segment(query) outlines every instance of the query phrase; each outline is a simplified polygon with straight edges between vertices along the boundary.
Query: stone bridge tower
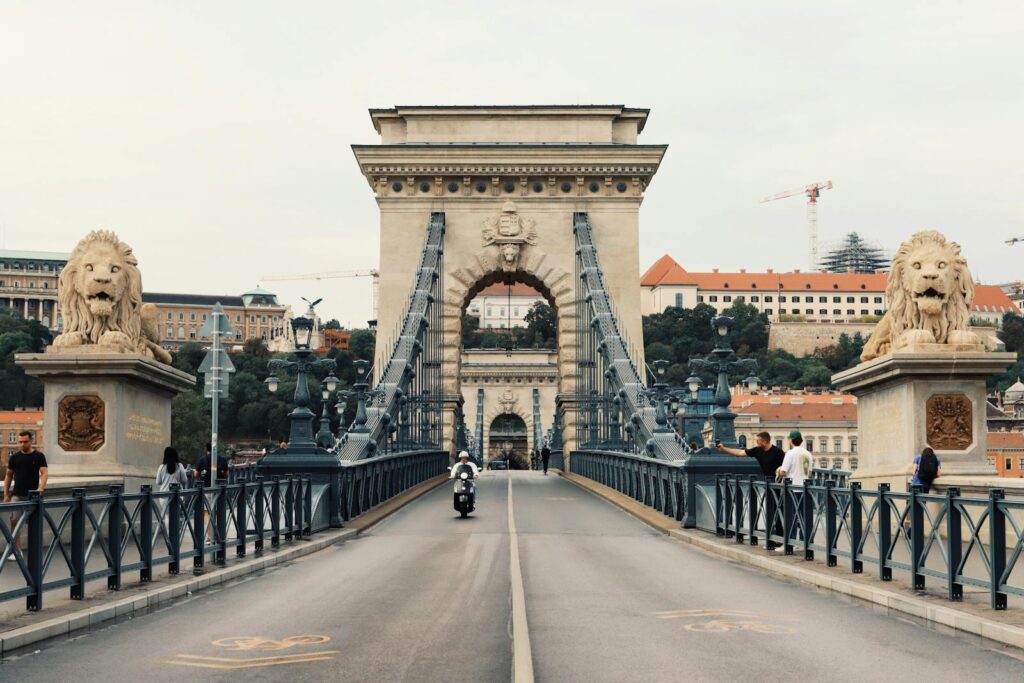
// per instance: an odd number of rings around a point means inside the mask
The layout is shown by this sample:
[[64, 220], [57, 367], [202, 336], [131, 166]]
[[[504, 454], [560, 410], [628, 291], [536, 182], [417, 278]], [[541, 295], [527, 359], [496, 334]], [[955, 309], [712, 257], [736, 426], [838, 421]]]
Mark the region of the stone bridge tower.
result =
[[559, 409], [563, 414], [563, 432], [570, 443], [575, 435], [574, 399], [577, 373], [577, 329], [591, 321], [576, 320], [576, 260], [573, 227], [573, 212], [588, 211], [606, 283], [618, 311], [620, 328], [633, 348], [634, 361], [643, 368], [639, 275], [639, 207], [668, 146], [638, 144], [649, 110], [614, 105], [571, 106], [404, 106], [369, 111], [382, 142], [378, 145], [353, 145], [354, 154], [380, 208], [380, 283], [376, 369], [385, 366], [386, 341], [399, 324], [407, 304], [431, 212], [445, 212], [443, 392], [450, 409], [445, 410], [446, 441], [451, 443], [455, 407], [460, 400], [461, 317], [471, 299], [484, 287], [497, 282], [523, 282], [539, 290], [556, 309], [558, 329]]

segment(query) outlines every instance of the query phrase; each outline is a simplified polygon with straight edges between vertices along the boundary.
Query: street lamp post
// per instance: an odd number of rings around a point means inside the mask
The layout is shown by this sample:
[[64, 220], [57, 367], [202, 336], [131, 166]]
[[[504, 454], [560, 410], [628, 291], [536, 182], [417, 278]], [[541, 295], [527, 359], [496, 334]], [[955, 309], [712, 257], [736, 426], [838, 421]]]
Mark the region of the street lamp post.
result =
[[338, 435], [336, 441], [339, 445], [344, 443], [345, 437], [348, 427], [345, 423], [344, 414], [349, 400], [355, 396], [355, 392], [348, 390], [342, 390], [337, 392], [336, 397], [335, 409], [339, 417]]
[[729, 373], [734, 370], [742, 370], [752, 374], [747, 380], [749, 382], [758, 365], [754, 359], [735, 359], [729, 340], [729, 334], [734, 321], [731, 317], [722, 315], [714, 318], [711, 323], [715, 336], [715, 346], [710, 355], [712, 359], [690, 359], [690, 369], [707, 370], [717, 372], [715, 399], [716, 408], [711, 413], [713, 428], [713, 439], [731, 447], [737, 446], [734, 423], [736, 416], [729, 408], [731, 397], [729, 386]]
[[668, 424], [668, 385], [664, 381], [665, 372], [670, 363], [666, 360], [656, 360], [652, 362], [654, 369], [654, 386], [645, 391], [644, 395], [656, 409], [655, 419], [656, 423], [655, 432], [664, 433], [675, 431]]
[[332, 373], [321, 383], [322, 412], [320, 423], [320, 428], [316, 436], [317, 445], [329, 450], [335, 446], [335, 440], [330, 428], [330, 419], [329, 415], [331, 394], [337, 389], [339, 380]]
[[[319, 452], [318, 439], [314, 439], [312, 425], [315, 415], [310, 408], [311, 399], [308, 386], [308, 372], [319, 370], [334, 371], [336, 364], [333, 359], [312, 359], [313, 352], [310, 348], [310, 341], [313, 330], [313, 320], [304, 316], [292, 319], [292, 326], [296, 341], [295, 360], [273, 359], [268, 364], [271, 371], [265, 382], [269, 391], [276, 392], [279, 386], [279, 380], [275, 373], [281, 370], [294, 370], [297, 379], [295, 392], [293, 398], [295, 406], [289, 416], [291, 423], [287, 454], [307, 454]], [[331, 375], [335, 388], [338, 380]]]

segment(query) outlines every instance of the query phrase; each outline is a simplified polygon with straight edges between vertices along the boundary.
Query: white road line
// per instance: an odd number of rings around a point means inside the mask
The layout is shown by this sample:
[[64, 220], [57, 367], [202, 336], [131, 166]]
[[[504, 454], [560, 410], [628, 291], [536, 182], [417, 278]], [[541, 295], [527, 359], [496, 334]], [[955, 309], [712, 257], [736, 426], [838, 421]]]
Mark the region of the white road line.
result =
[[519, 556], [518, 539], [514, 516], [512, 489], [512, 477], [508, 477], [508, 518], [510, 541], [510, 562], [513, 651], [513, 683], [533, 683], [534, 679], [532, 656], [526, 610], [524, 586]]

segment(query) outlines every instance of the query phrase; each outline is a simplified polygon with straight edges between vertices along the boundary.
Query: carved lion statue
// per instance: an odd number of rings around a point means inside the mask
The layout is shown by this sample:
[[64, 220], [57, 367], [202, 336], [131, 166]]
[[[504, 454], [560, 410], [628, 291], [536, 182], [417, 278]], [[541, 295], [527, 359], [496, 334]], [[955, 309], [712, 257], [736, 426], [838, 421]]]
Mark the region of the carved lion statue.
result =
[[167, 364], [171, 363], [171, 355], [159, 345], [159, 332], [156, 306], [142, 303], [142, 283], [137, 260], [130, 246], [120, 241], [114, 233], [107, 231], [92, 231], [76, 245], [60, 275], [58, 286], [58, 302], [63, 320], [63, 331], [53, 342], [52, 351], [79, 351], [84, 346], [95, 345], [114, 351], [139, 353]]
[[968, 329], [974, 290], [972, 278], [958, 244], [947, 241], [943, 235], [935, 231], [923, 231], [915, 234], [901, 245], [893, 261], [886, 291], [889, 308], [866, 343], [860, 360], [865, 361], [899, 350], [921, 344], [943, 344], [961, 348], [965, 346], [983, 348], [981, 339]]

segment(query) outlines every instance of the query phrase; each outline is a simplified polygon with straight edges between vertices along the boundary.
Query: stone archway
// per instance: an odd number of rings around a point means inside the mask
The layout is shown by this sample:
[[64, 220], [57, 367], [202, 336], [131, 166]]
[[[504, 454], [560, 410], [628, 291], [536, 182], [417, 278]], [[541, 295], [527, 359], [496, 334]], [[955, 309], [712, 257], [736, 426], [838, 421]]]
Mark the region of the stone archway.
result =
[[508, 467], [518, 469], [528, 469], [530, 460], [529, 456], [531, 451], [528, 424], [527, 420], [522, 416], [513, 412], [507, 413], [501, 412], [489, 421], [485, 421], [485, 428], [486, 460], [505, 459], [510, 462]]

